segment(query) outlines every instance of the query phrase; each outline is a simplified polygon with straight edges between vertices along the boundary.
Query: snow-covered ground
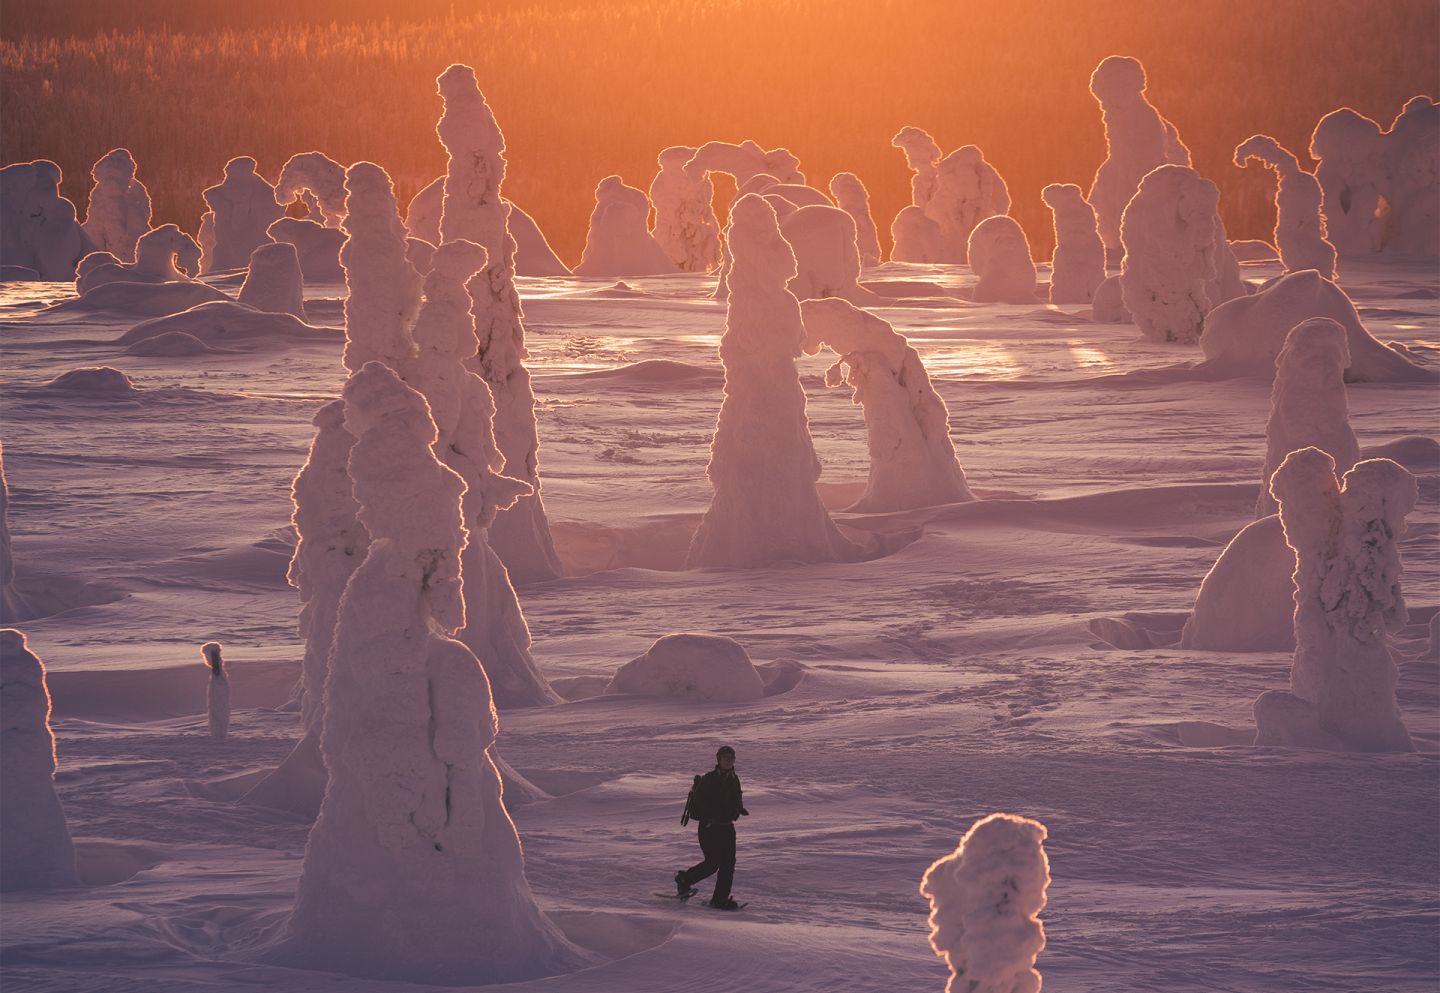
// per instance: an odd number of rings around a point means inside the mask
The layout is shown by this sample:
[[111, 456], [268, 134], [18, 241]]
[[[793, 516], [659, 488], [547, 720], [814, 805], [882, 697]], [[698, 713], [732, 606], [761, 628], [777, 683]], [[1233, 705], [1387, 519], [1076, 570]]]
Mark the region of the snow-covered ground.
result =
[[[1440, 457], [1432, 439], [1440, 433], [1440, 395], [1432, 385], [1349, 386], [1350, 421], [1366, 455], [1380, 449], [1419, 475], [1420, 502], [1402, 542], [1411, 625], [1399, 634], [1401, 710], [1419, 754], [1363, 755], [1252, 747], [1254, 698], [1288, 686], [1289, 655], [1111, 648], [1090, 623], [1129, 615], [1135, 630], [1177, 632], [1202, 578], [1228, 539], [1253, 518], [1271, 400], [1268, 381], [1204, 380], [1157, 368], [1200, 359], [1199, 348], [1145, 343], [1134, 326], [1091, 324], [1080, 306], [976, 305], [925, 298], [872, 309], [912, 341], [949, 409], [955, 446], [976, 502], [894, 514], [844, 514], [864, 487], [868, 466], [862, 411], [822, 382], [831, 354], [800, 359], [825, 498], [841, 527], [870, 534], [891, 553], [864, 562], [746, 571], [680, 572], [690, 535], [712, 496], [704, 471], [722, 383], [716, 348], [725, 315], [708, 276], [521, 279], [540, 424], [545, 502], [567, 577], [519, 590], [542, 670], [571, 703], [503, 713], [496, 752], [536, 788], [507, 791], [540, 906], [600, 963], [580, 972], [504, 988], [589, 993], [942, 990], [949, 971], [929, 948], [920, 877], [980, 816], [1003, 810], [1043, 822], [1051, 874], [1040, 972], [1056, 991], [1429, 993], [1440, 980], [1440, 665], [1418, 657], [1440, 594]], [[62, 798], [87, 889], [4, 896], [1, 947], [6, 991], [396, 991], [422, 988], [256, 963], [293, 903], [308, 824], [233, 800], [291, 750], [301, 718], [284, 706], [299, 674], [298, 595], [286, 585], [291, 481], [308, 450], [316, 408], [339, 394], [341, 342], [250, 339], [201, 357], [137, 357], [114, 343], [136, 320], [103, 312], [40, 312], [74, 293], [67, 283], [0, 285], [5, 461], [20, 592], [61, 612], [19, 625], [50, 670]], [[805, 666], [799, 684], [753, 703], [697, 704], [598, 694], [601, 682], [665, 633], [704, 631], [738, 639], [759, 666], [788, 658]], [[751, 815], [739, 823], [738, 916], [654, 898], [699, 851], [679, 817], [692, 774], [708, 769], [718, 743], [734, 745]], [[1344, 269], [1341, 281], [1376, 337], [1410, 343], [1433, 365], [1440, 332], [1435, 273], [1428, 266], [1377, 265]], [[208, 738], [200, 643], [223, 641], [235, 702], [228, 740]], [[138, 392], [106, 395], [45, 388], [60, 373], [97, 364], [124, 370]], [[969, 268], [890, 265], [865, 277], [973, 286]], [[309, 290], [310, 320], [338, 328], [340, 286]], [[1276, 275], [1275, 264], [1247, 264], [1251, 281]]]

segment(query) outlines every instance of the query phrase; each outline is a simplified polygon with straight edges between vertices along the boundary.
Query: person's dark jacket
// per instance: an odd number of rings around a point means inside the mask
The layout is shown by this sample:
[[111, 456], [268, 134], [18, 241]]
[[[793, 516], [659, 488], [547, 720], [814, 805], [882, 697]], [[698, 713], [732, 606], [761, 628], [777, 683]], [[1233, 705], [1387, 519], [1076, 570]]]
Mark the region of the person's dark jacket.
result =
[[734, 772], [726, 772], [717, 767], [701, 777], [699, 784], [694, 789], [694, 795], [689, 808], [691, 818], [701, 822], [733, 822], [747, 812], [744, 807], [740, 779]]

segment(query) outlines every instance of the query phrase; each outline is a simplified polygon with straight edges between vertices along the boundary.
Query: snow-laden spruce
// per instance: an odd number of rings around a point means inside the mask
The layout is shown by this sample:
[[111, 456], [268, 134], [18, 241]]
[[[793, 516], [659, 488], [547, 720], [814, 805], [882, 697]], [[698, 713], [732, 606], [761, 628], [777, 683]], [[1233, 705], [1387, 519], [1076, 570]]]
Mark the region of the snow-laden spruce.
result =
[[324, 692], [340, 599], [349, 578], [364, 559], [370, 538], [360, 522], [347, 462], [355, 439], [345, 426], [343, 400], [334, 400], [321, 407], [312, 420], [316, 430], [307, 459], [292, 483], [293, 523], [298, 540], [286, 574], [289, 584], [297, 589], [301, 603], [297, 630], [304, 641], [300, 687], [302, 737], [290, 754], [244, 797], [242, 801], [286, 810], [311, 820], [317, 815], [328, 778], [319, 749], [324, 720]]
[[1269, 485], [1273, 474], [1290, 452], [1313, 446], [1332, 456], [1342, 476], [1359, 460], [1359, 445], [1349, 425], [1344, 373], [1349, 360], [1345, 328], [1329, 318], [1313, 318], [1293, 327], [1277, 360], [1270, 415], [1266, 428], [1266, 456], [1254, 523], [1241, 530], [1224, 549], [1201, 584], [1193, 610], [1182, 631], [1181, 647], [1210, 651], [1248, 652], [1290, 650], [1294, 647], [1292, 579], [1296, 555], [1286, 544]]
[[951, 970], [946, 993], [1039, 993], [1043, 981], [1035, 966], [1036, 958], [1046, 946], [1044, 928], [1037, 915], [1045, 908], [1050, 877], [1044, 843], [1049, 832], [1041, 822], [1011, 814], [993, 813], [973, 824], [953, 852], [932, 864], [921, 879], [920, 892], [930, 902], [930, 945]]
[[948, 154], [938, 162], [934, 191], [924, 213], [939, 227], [941, 261], [962, 264], [968, 262], [968, 246], [971, 233], [985, 218], [1006, 214], [1010, 206], [1008, 188], [999, 174], [985, 159], [983, 153], [976, 145], [966, 145]]
[[1289, 452], [1312, 446], [1330, 455], [1336, 463], [1336, 471], [1343, 476], [1360, 458], [1360, 446], [1350, 425], [1344, 374], [1350, 363], [1346, 329], [1330, 318], [1313, 318], [1292, 328], [1276, 361], [1276, 374], [1272, 387], [1270, 416], [1266, 426], [1266, 458], [1261, 477], [1261, 495], [1257, 503], [1257, 518], [1276, 513], [1276, 504], [1269, 490], [1269, 481]]
[[460, 555], [467, 538], [460, 506], [465, 483], [435, 458], [431, 447], [439, 438], [424, 398], [380, 362], [367, 363], [343, 388], [347, 428], [356, 438], [347, 464], [363, 524], [372, 539], [363, 562], [350, 577], [340, 604], [325, 699], [322, 747], [330, 784], [309, 837], [294, 910], [274, 957], [288, 964], [371, 978], [462, 985], [516, 981], [573, 969], [584, 959], [539, 911], [526, 879], [520, 839], [503, 803], [500, 776], [489, 754], [497, 733], [497, 720], [485, 672], [471, 651], [450, 635], [465, 624]]
[[1440, 103], [1426, 96], [1416, 96], [1406, 103], [1385, 136], [1387, 166], [1389, 215], [1386, 220], [1385, 251], [1390, 255], [1433, 260], [1440, 256]]
[[469, 362], [491, 389], [495, 404], [494, 433], [508, 475], [531, 485], [533, 492], [498, 515], [490, 530], [490, 542], [516, 584], [556, 578], [563, 572], [549, 529], [542, 499], [535, 401], [525, 360], [523, 312], [514, 283], [514, 241], [507, 229], [508, 206], [500, 197], [505, 170], [504, 139], [469, 66], [452, 65], [436, 80], [445, 106], [436, 130], [448, 156], [441, 223], [441, 243], [462, 239], [481, 245], [487, 252], [486, 293], [475, 301], [475, 331], [479, 349]]
[[1236, 147], [1234, 155], [1235, 164], [1243, 168], [1253, 159], [1270, 168], [1277, 176], [1274, 239], [1282, 264], [1287, 271], [1314, 269], [1330, 280], [1335, 278], [1336, 249], [1325, 237], [1325, 222], [1321, 213], [1322, 191], [1314, 175], [1303, 170], [1295, 156], [1269, 135], [1255, 135]]
[[[507, 230], [515, 245], [513, 264], [516, 276], [569, 276], [572, 272], [557, 256], [533, 218], [516, 204], [502, 197], [502, 202], [509, 211], [506, 224]], [[440, 244], [440, 223], [443, 210], [445, 179], [442, 175], [416, 194], [408, 205], [405, 221], [406, 227], [412, 237], [434, 246]]]
[[1107, 143], [1107, 157], [1095, 174], [1087, 199], [1095, 210], [1102, 240], [1112, 256], [1123, 249], [1121, 234], [1121, 216], [1146, 175], [1162, 165], [1170, 164], [1188, 167], [1191, 162], [1188, 149], [1179, 137], [1177, 129], [1151, 105], [1145, 95], [1147, 81], [1145, 71], [1140, 62], [1130, 57], [1112, 56], [1100, 62], [1090, 78], [1090, 90], [1101, 108]]
[[87, 255], [77, 267], [75, 284], [77, 291], [82, 297], [91, 290], [102, 285], [117, 282], [158, 283], [182, 281], [191, 283], [199, 275], [200, 247], [190, 236], [173, 224], [166, 224], [150, 230], [140, 237], [133, 248], [132, 261], [124, 261], [109, 253], [97, 252]]
[[852, 217], [856, 230], [856, 243], [862, 266], [866, 267], [879, 265], [882, 260], [877, 230], [871, 213], [869, 193], [859, 177], [849, 171], [834, 174], [829, 185], [830, 192], [836, 204]]
[[811, 355], [828, 346], [839, 358], [826, 374], [827, 386], [850, 385], [853, 403], [863, 408], [870, 464], [866, 489], [848, 510], [863, 512], [895, 511], [974, 499], [950, 438], [947, 408], [932, 384], [916, 350], [887, 322], [840, 299], [807, 300], [800, 304], [806, 336], [803, 349]]
[[642, 655], [619, 667], [604, 690], [604, 694], [633, 694], [676, 699], [694, 703], [732, 703], [759, 700], [765, 695], [765, 683], [742, 645], [728, 637], [686, 633], [663, 636]]
[[318, 151], [295, 154], [283, 165], [275, 186], [275, 198], [281, 205], [288, 205], [297, 198], [301, 199], [309, 211], [309, 219], [328, 228], [339, 228], [344, 218], [346, 194], [345, 184], [346, 171], [344, 166]]
[[134, 261], [137, 240], [150, 229], [152, 212], [150, 193], [136, 177], [136, 164], [128, 148], [116, 148], [93, 164], [90, 174], [95, 184], [90, 191], [85, 220], [82, 226], [97, 251], [108, 251], [121, 261]]
[[1014, 219], [1004, 215], [995, 215], [982, 220], [970, 234], [967, 251], [969, 262], [978, 279], [971, 296], [975, 302], [995, 302], [1011, 304], [1032, 304], [1037, 302], [1037, 272], [1024, 231]]
[[821, 562], [855, 560], [861, 551], [840, 533], [820, 499], [816, 485], [821, 470], [809, 431], [805, 395], [795, 363], [806, 339], [798, 300], [785, 286], [797, 273], [793, 251], [781, 235], [775, 209], [764, 198], [748, 194], [733, 207], [727, 239], [732, 256], [731, 291], [719, 352], [725, 371], [724, 397], [716, 424], [707, 472], [715, 491], [712, 502], [692, 540], [686, 567], [759, 568], [782, 562]]
[[1415, 477], [1390, 459], [1362, 460], [1337, 481], [1335, 459], [1315, 447], [1290, 453], [1271, 479], [1287, 543], [1296, 555], [1294, 632], [1296, 644], [1289, 691], [1268, 691], [1255, 700], [1256, 743], [1373, 752], [1411, 751], [1415, 748], [1401, 719], [1395, 693], [1398, 676], [1390, 644], [1390, 633], [1406, 625], [1408, 613], [1401, 590], [1402, 571], [1398, 543], [1418, 496]]
[[675, 273], [678, 267], [647, 228], [650, 204], [643, 190], [627, 186], [619, 176], [612, 175], [602, 179], [595, 189], [595, 201], [580, 262], [573, 273], [580, 276], [631, 277]]
[[353, 374], [369, 361], [380, 361], [394, 368], [415, 352], [411, 329], [421, 306], [423, 281], [408, 259], [405, 230], [400, 221], [390, 176], [378, 165], [363, 161], [348, 168], [346, 212], [343, 228], [348, 236], [341, 253], [348, 291], [344, 306], [346, 343], [342, 361]]
[[923, 263], [932, 264], [946, 261], [941, 230], [938, 224], [927, 216], [923, 208], [912, 204], [899, 211], [891, 225], [892, 244], [891, 260], [897, 262]]
[[220, 642], [208, 642], [201, 646], [202, 656], [208, 669], [206, 704], [208, 730], [212, 738], [222, 740], [227, 737], [231, 718], [231, 690], [228, 671], [225, 667]]
[[696, 179], [710, 172], [718, 172], [730, 175], [739, 189], [758, 174], [768, 174], [780, 183], [805, 183], [804, 174], [800, 171], [798, 158], [786, 148], [764, 149], [751, 139], [737, 143], [711, 141], [699, 147], [684, 168]]
[[679, 270], [687, 272], [708, 272], [720, 264], [720, 229], [713, 207], [714, 188], [707, 172], [685, 169], [698, 149], [688, 146], [671, 146], [661, 151], [657, 157], [658, 171], [650, 186], [648, 196], [654, 208], [654, 225], [652, 231], [655, 240]]
[[9, 891], [78, 886], [75, 850], [54, 783], [57, 762], [54, 736], [50, 726], [51, 701], [43, 662], [30, 651], [22, 631], [0, 628], [0, 890]]
[[1093, 303], [1097, 288], [1106, 280], [1105, 248], [1098, 232], [1096, 215], [1080, 188], [1073, 184], [1050, 184], [1041, 190], [1042, 199], [1052, 212], [1055, 243], [1049, 297], [1051, 304]]
[[276, 200], [274, 187], [256, 172], [257, 160], [248, 156], [240, 156], [227, 161], [223, 182], [202, 192], [209, 210], [202, 220], [202, 235], [198, 240], [204, 252], [202, 271], [206, 274], [244, 268], [256, 248], [271, 241], [266, 229], [284, 214], [284, 209]]
[[312, 285], [340, 283], [344, 281], [344, 274], [339, 258], [346, 236], [342, 230], [326, 226], [307, 218], [281, 217], [266, 230], [273, 241], [294, 246], [297, 255], [304, 285]]
[[1420, 365], [1399, 350], [1375, 339], [1361, 322], [1353, 304], [1340, 287], [1311, 269], [1283, 275], [1255, 294], [1227, 301], [1208, 313], [1200, 345], [1206, 359], [1200, 369], [1213, 376], [1269, 378], [1275, 374], [1276, 360], [1291, 329], [1310, 318], [1328, 317], [1346, 328], [1349, 360], [1345, 375], [1346, 382], [1440, 382], [1440, 374], [1433, 368]]
[[0, 258], [6, 267], [21, 267], [33, 270], [41, 280], [69, 281], [75, 277], [77, 263], [96, 248], [78, 221], [74, 204], [59, 194], [62, 173], [58, 165], [48, 160], [31, 161], [0, 167]]
[[502, 707], [530, 707], [559, 702], [530, 654], [532, 638], [503, 563], [488, 543], [488, 532], [497, 513], [532, 491], [528, 483], [502, 475], [503, 460], [492, 433], [494, 407], [489, 388], [464, 362], [473, 354], [475, 315], [487, 302], [486, 250], [469, 241], [459, 240], [444, 243], [433, 255], [433, 266], [425, 280], [425, 298], [412, 332], [416, 353], [396, 368], [404, 380], [426, 398], [438, 431], [437, 456], [467, 484], [461, 508], [471, 537], [461, 556], [467, 621], [456, 637], [477, 655], [485, 669], [497, 704]]
[[1310, 140], [1309, 153], [1318, 163], [1314, 175], [1322, 190], [1322, 205], [1327, 239], [1335, 248], [1340, 259], [1358, 259], [1374, 255], [1382, 249], [1385, 233], [1382, 204], [1388, 192], [1388, 168], [1383, 132], [1377, 122], [1347, 107], [1328, 113], [1317, 123]]
[[810, 205], [793, 209], [783, 197], [771, 198], [767, 191], [766, 198], [779, 215], [782, 235], [790, 245], [796, 260], [796, 275], [788, 282], [788, 289], [798, 300], [840, 298], [859, 304], [881, 303], [874, 293], [860, 286], [861, 262], [857, 246], [855, 224], [850, 214], [832, 205]]
[[304, 321], [303, 280], [298, 255], [294, 246], [287, 243], [270, 243], [259, 246], [251, 255], [245, 278], [237, 297], [238, 302], [266, 313], [288, 313]]
[[922, 129], [907, 125], [892, 138], [891, 145], [902, 151], [906, 159], [906, 165], [912, 171], [911, 186], [912, 198], [911, 205], [920, 208], [922, 212], [929, 204], [934, 195], [938, 177], [938, 165], [942, 155], [941, 150], [931, 135]]
[[1151, 341], [1191, 344], [1199, 341], [1207, 313], [1226, 298], [1221, 287], [1226, 259], [1233, 264], [1218, 213], [1218, 187], [1188, 167], [1167, 164], [1147, 174], [1124, 211], [1121, 229], [1125, 255], [1119, 280], [1125, 306], [1144, 336]]

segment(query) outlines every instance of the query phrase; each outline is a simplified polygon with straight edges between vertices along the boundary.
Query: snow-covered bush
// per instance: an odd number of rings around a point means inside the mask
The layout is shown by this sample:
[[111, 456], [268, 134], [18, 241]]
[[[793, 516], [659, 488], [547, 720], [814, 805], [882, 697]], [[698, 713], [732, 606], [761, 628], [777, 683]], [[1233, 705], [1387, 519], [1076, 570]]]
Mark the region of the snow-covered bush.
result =
[[624, 693], [674, 698], [690, 702], [745, 702], [764, 697], [764, 683], [743, 646], [727, 637], [685, 633], [661, 637], [642, 655], [620, 667], [604, 691], [608, 694]]

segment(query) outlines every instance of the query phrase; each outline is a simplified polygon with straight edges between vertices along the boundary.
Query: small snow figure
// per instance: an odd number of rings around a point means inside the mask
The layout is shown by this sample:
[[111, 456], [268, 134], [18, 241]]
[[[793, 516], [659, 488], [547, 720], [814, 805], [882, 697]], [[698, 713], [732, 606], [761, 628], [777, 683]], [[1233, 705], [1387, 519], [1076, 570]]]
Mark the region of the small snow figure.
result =
[[210, 736], [220, 741], [227, 738], [231, 711], [231, 690], [221, 654], [222, 645], [216, 642], [206, 642], [201, 649], [203, 658], [210, 671], [207, 689], [207, 711]]
[[937, 166], [941, 157], [941, 150], [931, 135], [919, 128], [908, 126], [901, 129], [892, 139], [891, 146], [900, 149], [906, 158], [907, 167], [911, 170], [912, 205], [924, 210], [933, 198], [937, 182]]
[[1322, 190], [1314, 175], [1303, 170], [1295, 156], [1268, 135], [1255, 135], [1238, 146], [1234, 154], [1235, 164], [1243, 168], [1253, 159], [1269, 167], [1277, 175], [1275, 242], [1282, 263], [1287, 272], [1314, 269], [1328, 279], [1335, 279], [1336, 248], [1325, 238], [1325, 222], [1321, 212]]
[[1013, 304], [1032, 304], [1036, 302], [1037, 273], [1024, 231], [1014, 219], [1003, 214], [986, 218], [974, 228], [969, 237], [968, 254], [971, 266], [978, 279], [972, 295], [975, 302], [995, 302]]
[[1105, 246], [1099, 236], [1095, 212], [1078, 186], [1071, 184], [1050, 184], [1041, 191], [1042, 199], [1053, 213], [1053, 225], [1056, 245], [1052, 261], [1050, 300], [1052, 304], [1094, 302], [1098, 288], [1106, 279]]
[[871, 214], [869, 193], [861, 180], [854, 173], [842, 172], [831, 178], [830, 191], [837, 204], [853, 217], [856, 228], [856, 243], [862, 266], [878, 266], [882, 262], [877, 230]]
[[123, 261], [134, 260], [136, 241], [150, 229], [151, 215], [151, 199], [147, 189], [136, 177], [136, 163], [128, 149], [116, 148], [95, 163], [90, 173], [96, 185], [90, 191], [86, 219], [81, 225], [97, 250], [110, 252]]
[[703, 856], [702, 861], [674, 875], [678, 896], [688, 895], [695, 884], [713, 875], [717, 876], [709, 906], [717, 909], [735, 911], [741, 906], [731, 895], [737, 852], [735, 821], [741, 816], [749, 816], [744, 804], [740, 780], [735, 771], [736, 753], [732, 746], [726, 745], [716, 750], [716, 768], [698, 778], [686, 806], [687, 817], [698, 823], [698, 837]]
[[1048, 861], [1043, 846], [1048, 830], [1037, 820], [996, 812], [973, 824], [954, 852], [933, 863], [923, 876], [919, 890], [930, 902], [930, 943], [936, 954], [944, 959], [952, 972], [946, 993], [1040, 993], [1042, 980], [1033, 963], [1045, 946], [1044, 928], [1037, 916], [1046, 904], [1046, 890], [1050, 881]]
[[1401, 590], [1402, 571], [1398, 543], [1417, 498], [1417, 481], [1408, 471], [1389, 459], [1366, 459], [1344, 474], [1343, 488], [1335, 476], [1336, 460], [1316, 447], [1289, 453], [1270, 482], [1288, 545], [1296, 552], [1294, 629], [1296, 646], [1289, 691], [1268, 691], [1255, 700], [1256, 743], [1370, 752], [1409, 752], [1415, 748], [1401, 719], [1395, 695], [1397, 672], [1389, 644], [1391, 631], [1405, 625], [1408, 614]]

